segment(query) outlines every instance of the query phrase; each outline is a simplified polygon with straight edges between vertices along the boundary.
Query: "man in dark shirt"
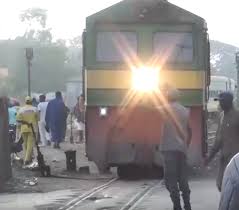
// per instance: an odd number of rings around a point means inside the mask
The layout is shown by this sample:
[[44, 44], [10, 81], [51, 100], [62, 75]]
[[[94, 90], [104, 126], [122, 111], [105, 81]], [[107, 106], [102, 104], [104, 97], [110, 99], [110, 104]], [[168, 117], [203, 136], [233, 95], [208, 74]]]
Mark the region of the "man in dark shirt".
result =
[[221, 152], [220, 159], [219, 170], [217, 180], [217, 186], [219, 191], [221, 191], [221, 187], [223, 178], [224, 171], [226, 167], [230, 161], [233, 156], [239, 152], [239, 112], [234, 108], [233, 103], [233, 95], [229, 92], [224, 92], [220, 94], [219, 94], [218, 100], [221, 108], [223, 111], [221, 114], [218, 126], [217, 134], [216, 135], [216, 139], [208, 157], [205, 160], [205, 165], [207, 165], [214, 157], [219, 151]]

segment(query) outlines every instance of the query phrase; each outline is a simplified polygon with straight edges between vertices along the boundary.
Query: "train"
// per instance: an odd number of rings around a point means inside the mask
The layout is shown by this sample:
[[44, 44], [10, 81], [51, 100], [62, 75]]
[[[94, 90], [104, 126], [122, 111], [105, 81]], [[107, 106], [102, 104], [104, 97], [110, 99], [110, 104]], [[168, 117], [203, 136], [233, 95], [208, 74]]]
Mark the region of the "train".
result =
[[189, 162], [192, 167], [200, 165], [207, 151], [207, 104], [210, 81], [210, 48], [207, 24], [203, 18], [196, 15], [165, 0], [124, 0], [86, 18], [86, 25], [83, 35], [83, 89], [86, 101], [86, 155], [90, 161], [94, 161], [101, 172], [113, 167], [117, 167], [118, 175], [125, 178], [136, 167], [146, 171], [156, 167], [158, 171], [162, 171], [162, 158], [159, 150], [161, 134], [160, 129], [163, 121], [157, 109], [162, 103], [164, 96], [161, 87], [168, 85], [178, 89], [180, 93], [180, 102], [190, 110], [190, 122], [193, 132], [192, 141], [189, 151]]
[[222, 92], [227, 91], [231, 92], [234, 96], [235, 100], [236, 98], [236, 94], [237, 86], [236, 81], [228, 77], [222, 76], [211, 76], [211, 81], [209, 89], [209, 98], [207, 107], [210, 119], [215, 119], [220, 111], [218, 101], [213, 100]]

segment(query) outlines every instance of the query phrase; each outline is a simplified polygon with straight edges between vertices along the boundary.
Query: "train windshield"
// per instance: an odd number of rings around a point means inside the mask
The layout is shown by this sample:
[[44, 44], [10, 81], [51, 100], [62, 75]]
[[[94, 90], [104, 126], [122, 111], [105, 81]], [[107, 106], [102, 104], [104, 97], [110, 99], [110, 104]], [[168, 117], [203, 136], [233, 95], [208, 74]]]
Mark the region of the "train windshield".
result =
[[158, 32], [154, 34], [154, 55], [164, 62], [171, 63], [192, 63], [193, 61], [193, 42], [192, 33], [186, 32]]
[[96, 57], [97, 61], [102, 62], [122, 62], [127, 59], [130, 58], [135, 57], [137, 54], [137, 44], [138, 46], [137, 34], [133, 32], [98, 32], [97, 35], [97, 44]]

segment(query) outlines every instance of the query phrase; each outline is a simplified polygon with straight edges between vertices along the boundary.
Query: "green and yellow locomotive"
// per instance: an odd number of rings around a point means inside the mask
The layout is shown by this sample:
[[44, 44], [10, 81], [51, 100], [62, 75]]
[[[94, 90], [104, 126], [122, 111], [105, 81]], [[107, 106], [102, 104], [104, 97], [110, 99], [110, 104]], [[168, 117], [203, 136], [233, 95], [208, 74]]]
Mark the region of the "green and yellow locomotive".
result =
[[210, 82], [209, 43], [206, 23], [204, 19], [172, 4], [164, 0], [125, 0], [119, 3], [88, 17], [86, 21], [86, 29], [83, 36], [84, 78], [84, 88], [87, 106], [86, 117], [86, 151], [88, 158], [96, 163], [100, 170], [113, 166], [117, 166], [120, 174], [131, 165], [151, 167], [155, 165], [160, 165], [160, 155], [158, 149], [160, 142], [160, 127], [162, 119], [156, 108], [163, 102], [163, 95], [159, 87], [168, 84], [180, 90], [181, 95], [180, 99], [182, 103], [190, 109], [191, 125], [193, 132], [193, 138], [189, 153], [191, 165], [198, 165], [206, 151], [206, 107], [208, 95], [208, 87]]

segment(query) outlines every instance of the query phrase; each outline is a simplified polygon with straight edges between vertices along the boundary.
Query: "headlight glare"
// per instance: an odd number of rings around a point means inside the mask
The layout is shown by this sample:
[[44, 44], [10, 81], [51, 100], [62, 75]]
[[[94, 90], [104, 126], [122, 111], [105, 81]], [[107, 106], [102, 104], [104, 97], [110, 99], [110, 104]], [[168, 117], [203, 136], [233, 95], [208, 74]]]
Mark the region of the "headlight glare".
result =
[[138, 68], [132, 69], [132, 85], [133, 89], [142, 92], [149, 92], [157, 90], [159, 87], [159, 70], [154, 68], [146, 67], [141, 67], [143, 68]]
[[106, 107], [100, 107], [99, 110], [99, 115], [102, 117], [106, 117], [108, 113], [108, 108]]

